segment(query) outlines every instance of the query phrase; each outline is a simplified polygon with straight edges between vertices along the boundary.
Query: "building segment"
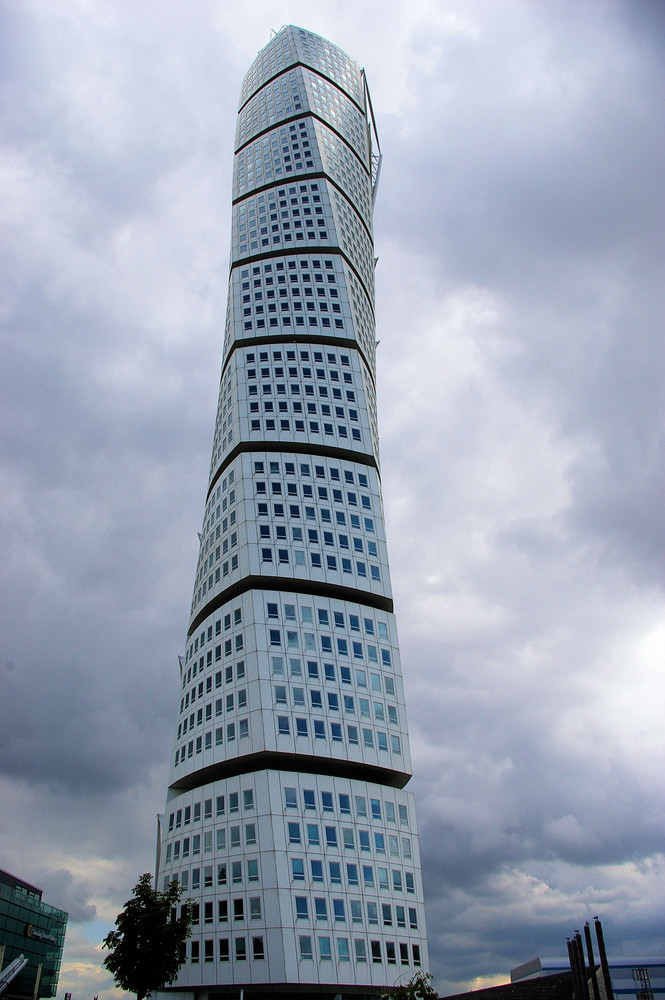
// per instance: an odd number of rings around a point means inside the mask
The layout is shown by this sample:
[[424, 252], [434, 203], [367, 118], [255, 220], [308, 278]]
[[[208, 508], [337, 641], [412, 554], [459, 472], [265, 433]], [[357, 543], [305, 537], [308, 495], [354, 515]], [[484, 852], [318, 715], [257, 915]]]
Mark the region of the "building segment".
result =
[[374, 260], [372, 210], [380, 158], [364, 71], [339, 48], [293, 25], [281, 29], [258, 55], [243, 82], [236, 136], [231, 259], [223, 361], [211, 466], [186, 648], [182, 659], [180, 706], [160, 852], [158, 885], [177, 877], [195, 905], [195, 922], [175, 991], [252, 996], [307, 993], [360, 997], [409, 978], [428, 963], [414, 799], [404, 788], [411, 774], [402, 678], [384, 532], [375, 396]]

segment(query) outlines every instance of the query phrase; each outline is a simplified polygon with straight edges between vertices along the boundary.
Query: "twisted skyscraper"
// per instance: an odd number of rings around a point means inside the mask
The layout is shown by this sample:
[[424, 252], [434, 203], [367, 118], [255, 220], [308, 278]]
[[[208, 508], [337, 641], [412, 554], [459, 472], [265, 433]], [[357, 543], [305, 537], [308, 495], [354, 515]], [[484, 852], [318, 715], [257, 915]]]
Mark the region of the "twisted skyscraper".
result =
[[176, 876], [196, 905], [194, 927], [175, 990], [221, 996], [297, 994], [360, 996], [407, 979], [427, 961], [414, 797], [403, 789], [410, 777], [410, 753], [383, 522], [375, 399], [374, 263], [371, 211], [381, 160], [364, 72], [340, 48], [292, 25], [279, 31], [255, 59], [243, 83], [236, 136], [231, 260], [222, 373], [209, 481], [186, 648], [181, 667], [181, 694], [159, 869], [159, 887]]

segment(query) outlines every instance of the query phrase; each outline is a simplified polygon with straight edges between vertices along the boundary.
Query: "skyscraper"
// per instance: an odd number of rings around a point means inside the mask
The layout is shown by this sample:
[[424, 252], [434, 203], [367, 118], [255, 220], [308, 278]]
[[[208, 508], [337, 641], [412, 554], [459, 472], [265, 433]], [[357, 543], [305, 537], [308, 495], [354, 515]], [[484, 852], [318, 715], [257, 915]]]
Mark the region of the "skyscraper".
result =
[[375, 396], [374, 257], [371, 214], [381, 158], [364, 71], [342, 51], [313, 33], [291, 26], [281, 29], [258, 55], [243, 82], [236, 135], [231, 262], [221, 383], [191, 616], [181, 670], [181, 697], [159, 864], [159, 887], [177, 876], [197, 907], [186, 959], [173, 989], [248, 996], [309, 993], [359, 997], [408, 978], [427, 962], [422, 888], [413, 795], [403, 790], [410, 777], [410, 752], [383, 521]]

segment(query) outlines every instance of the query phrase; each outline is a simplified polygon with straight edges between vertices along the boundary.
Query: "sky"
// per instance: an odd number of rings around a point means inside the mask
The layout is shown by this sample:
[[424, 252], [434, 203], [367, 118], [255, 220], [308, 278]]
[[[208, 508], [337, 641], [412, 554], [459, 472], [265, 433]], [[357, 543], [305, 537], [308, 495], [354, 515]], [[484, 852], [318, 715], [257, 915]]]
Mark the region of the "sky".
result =
[[665, 5], [655, 0], [409, 0], [297, 0], [281, 4], [266, 0], [8, 0], [0, 10], [0, 866], [44, 888], [45, 899], [70, 914], [59, 996], [117, 998], [99, 944], [140, 875], [154, 866], [156, 814], [163, 810], [177, 705], [178, 662], [185, 640], [208, 471], [221, 359], [229, 253], [232, 152], [240, 82], [256, 53], [283, 23], [297, 23], [338, 43], [366, 67], [384, 159], [376, 208], [378, 386], [382, 471], [393, 588], [400, 631], [427, 902], [431, 969], [442, 994], [508, 980], [511, 968], [536, 956], [566, 955], [566, 937], [598, 913], [610, 953], [663, 955], [665, 902], [663, 704], [665, 643], [663, 347]]

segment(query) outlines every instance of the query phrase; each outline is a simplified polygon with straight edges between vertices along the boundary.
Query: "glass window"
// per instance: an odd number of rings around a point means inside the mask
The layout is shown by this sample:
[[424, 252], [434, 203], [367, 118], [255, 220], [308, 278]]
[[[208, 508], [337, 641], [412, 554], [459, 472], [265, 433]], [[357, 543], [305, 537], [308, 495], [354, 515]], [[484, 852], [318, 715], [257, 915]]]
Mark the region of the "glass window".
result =
[[284, 787], [285, 806], [288, 808], [297, 808], [297, 798], [296, 789], [291, 787]]
[[289, 822], [287, 825], [288, 830], [289, 842], [295, 844], [300, 844], [301, 842], [300, 824], [297, 822]]
[[320, 845], [319, 828], [317, 824], [307, 824], [307, 832], [308, 844], [311, 846], [316, 846]]
[[303, 792], [303, 798], [305, 809], [316, 809], [315, 799], [315, 795], [314, 790], [309, 789], [305, 789]]
[[252, 936], [252, 956], [254, 960], [263, 960], [265, 956], [264, 951], [264, 941], [262, 936]]
[[338, 960], [341, 962], [350, 962], [349, 947], [349, 943], [347, 938], [336, 938]]

